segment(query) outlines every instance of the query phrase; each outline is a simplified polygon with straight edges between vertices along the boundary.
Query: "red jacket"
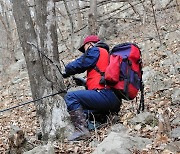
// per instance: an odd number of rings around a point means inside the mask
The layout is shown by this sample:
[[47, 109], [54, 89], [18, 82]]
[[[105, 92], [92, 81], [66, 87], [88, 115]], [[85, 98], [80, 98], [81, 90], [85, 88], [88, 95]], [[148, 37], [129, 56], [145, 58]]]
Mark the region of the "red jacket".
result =
[[[88, 90], [98, 89], [101, 90], [99, 89], [104, 89], [105, 87], [105, 85], [99, 84], [101, 77], [100, 73], [98, 72], [93, 68], [89, 69], [87, 71], [87, 81], [86, 83]], [[105, 72], [106, 69], [109, 63], [109, 55], [106, 49], [102, 48], [99, 48], [100, 53], [99, 58], [96, 64], [96, 65], [99, 69], [101, 72]]]

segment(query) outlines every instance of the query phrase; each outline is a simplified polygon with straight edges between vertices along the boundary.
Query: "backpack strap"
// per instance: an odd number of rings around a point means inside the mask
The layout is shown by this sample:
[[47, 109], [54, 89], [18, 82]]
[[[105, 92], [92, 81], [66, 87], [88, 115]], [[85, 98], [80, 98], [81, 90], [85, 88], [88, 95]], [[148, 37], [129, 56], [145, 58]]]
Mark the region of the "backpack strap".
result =
[[141, 82], [140, 88], [141, 94], [141, 95], [139, 107], [137, 111], [138, 115], [140, 112], [140, 110], [144, 111], [144, 84], [142, 80]]
[[102, 76], [104, 76], [105, 72], [100, 71], [100, 70], [97, 65], [94, 67], [94, 71], [95, 70]]
[[139, 107], [137, 111], [138, 115], [140, 112], [140, 110], [144, 111], [144, 84], [142, 78], [143, 73], [142, 66], [142, 60], [140, 60], [139, 63], [141, 71], [141, 75], [140, 86], [141, 95]]
[[106, 89], [107, 84], [105, 78], [105, 72], [100, 71], [100, 70], [97, 66], [97, 64], [94, 68], [94, 70], [98, 72], [101, 76], [101, 78], [99, 82], [99, 83], [104, 85]]
[[129, 98], [128, 88], [130, 83], [130, 77], [131, 65], [132, 65], [131, 61], [127, 58], [123, 60], [127, 61], [125, 62], [127, 63], [126, 68], [127, 74], [127, 78], [124, 79], [124, 92], [126, 96], [126, 98]]

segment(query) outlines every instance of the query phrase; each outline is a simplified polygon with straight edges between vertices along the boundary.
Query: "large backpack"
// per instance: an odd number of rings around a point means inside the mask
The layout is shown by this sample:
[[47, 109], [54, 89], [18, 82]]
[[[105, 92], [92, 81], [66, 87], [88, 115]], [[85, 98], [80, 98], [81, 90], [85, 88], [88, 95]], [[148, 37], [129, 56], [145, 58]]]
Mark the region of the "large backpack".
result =
[[140, 111], [141, 107], [143, 112], [144, 108], [144, 98], [143, 91], [144, 88], [142, 80], [142, 65], [141, 52], [139, 48], [136, 44], [130, 43], [122, 43], [124, 44], [119, 44], [113, 47], [113, 48], [110, 53], [110, 61], [108, 66], [105, 72], [101, 72], [97, 67], [96, 65], [95, 70], [101, 74], [102, 78], [101, 83], [103, 83], [109, 86], [115, 91], [116, 95], [117, 95], [123, 99], [128, 100], [132, 100], [137, 96], [139, 89], [141, 92], [141, 96], [140, 105], [138, 111], [139, 113]]

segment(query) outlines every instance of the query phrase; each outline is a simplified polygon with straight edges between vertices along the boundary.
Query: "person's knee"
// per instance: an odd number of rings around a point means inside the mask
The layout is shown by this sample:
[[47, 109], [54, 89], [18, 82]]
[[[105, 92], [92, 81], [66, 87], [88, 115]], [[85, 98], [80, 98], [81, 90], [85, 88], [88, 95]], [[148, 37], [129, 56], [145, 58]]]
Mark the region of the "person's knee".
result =
[[73, 93], [69, 92], [65, 95], [64, 99], [68, 107], [71, 103], [73, 102], [71, 101], [75, 98], [73, 98]]
[[64, 97], [65, 102], [67, 103], [70, 98], [71, 98], [71, 94], [69, 94], [69, 91]]
[[74, 93], [73, 92], [69, 92], [65, 95], [64, 99], [66, 103], [68, 111], [74, 110], [79, 107], [79, 104], [77, 99]]

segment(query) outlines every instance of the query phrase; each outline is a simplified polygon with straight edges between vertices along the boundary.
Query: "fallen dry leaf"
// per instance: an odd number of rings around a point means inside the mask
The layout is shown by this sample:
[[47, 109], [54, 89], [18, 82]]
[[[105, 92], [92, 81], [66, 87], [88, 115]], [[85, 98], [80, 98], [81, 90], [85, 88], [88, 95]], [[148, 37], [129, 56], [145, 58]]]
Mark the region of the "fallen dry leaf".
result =
[[157, 147], [161, 145], [161, 144], [168, 143], [170, 140], [166, 134], [159, 134], [159, 132], [156, 136], [154, 143], [154, 146]]

